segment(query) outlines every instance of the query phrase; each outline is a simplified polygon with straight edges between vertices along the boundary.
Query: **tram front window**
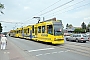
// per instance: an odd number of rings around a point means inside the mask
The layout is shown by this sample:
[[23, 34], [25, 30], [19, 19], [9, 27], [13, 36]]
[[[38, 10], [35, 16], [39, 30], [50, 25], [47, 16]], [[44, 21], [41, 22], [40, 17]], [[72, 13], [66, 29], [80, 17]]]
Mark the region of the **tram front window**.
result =
[[47, 33], [53, 35], [53, 29], [52, 25], [47, 25]]
[[63, 33], [63, 26], [60, 24], [55, 24], [54, 27], [54, 35], [57, 36], [64, 34]]

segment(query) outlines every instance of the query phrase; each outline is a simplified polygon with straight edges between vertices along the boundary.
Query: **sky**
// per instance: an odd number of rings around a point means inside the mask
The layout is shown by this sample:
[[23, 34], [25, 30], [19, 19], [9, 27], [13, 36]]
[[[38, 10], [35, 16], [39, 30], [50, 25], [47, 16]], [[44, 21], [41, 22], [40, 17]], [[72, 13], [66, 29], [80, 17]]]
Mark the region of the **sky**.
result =
[[81, 23], [84, 22], [85, 22], [85, 23], [87, 26], [90, 21], [90, 0], [0, 0], [0, 3], [4, 4], [5, 9], [1, 10], [5, 13], [3, 14], [0, 13], [0, 23], [1, 23], [3, 28], [3, 32], [6, 32], [11, 30], [14, 29], [24, 26], [30, 25], [34, 24], [38, 22], [38, 19], [32, 17], [40, 17], [40, 20], [43, 21], [43, 16], [45, 19], [46, 20], [51, 19], [55, 17], [56, 17], [57, 20], [62, 20], [64, 27], [65, 28], [67, 23], [70, 24], [71, 24], [75, 27], [81, 27]]

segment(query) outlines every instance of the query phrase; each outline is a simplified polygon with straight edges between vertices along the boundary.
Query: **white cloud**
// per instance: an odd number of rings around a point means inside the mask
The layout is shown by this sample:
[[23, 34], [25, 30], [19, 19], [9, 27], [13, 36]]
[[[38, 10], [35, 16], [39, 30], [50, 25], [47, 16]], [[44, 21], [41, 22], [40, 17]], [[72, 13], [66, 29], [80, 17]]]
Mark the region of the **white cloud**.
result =
[[86, 17], [86, 18], [83, 19], [85, 20], [89, 20], [90, 22], [90, 17]]
[[26, 10], [30, 8], [27, 6], [24, 7], [25, 11]]

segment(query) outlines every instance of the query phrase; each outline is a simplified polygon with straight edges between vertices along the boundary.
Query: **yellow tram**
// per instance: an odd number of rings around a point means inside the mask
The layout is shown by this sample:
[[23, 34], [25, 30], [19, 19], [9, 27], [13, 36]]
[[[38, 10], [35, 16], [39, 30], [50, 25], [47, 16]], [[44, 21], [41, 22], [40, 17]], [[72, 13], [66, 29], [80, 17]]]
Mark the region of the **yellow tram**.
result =
[[64, 38], [63, 29], [63, 25], [61, 20], [56, 20], [55, 18], [53, 19], [52, 19], [38, 23], [33, 25], [29, 25], [21, 28], [17, 28], [17, 29], [13, 31], [16, 31], [14, 36], [17, 37], [28, 39], [31, 39], [37, 41], [48, 42], [54, 44], [63, 44], [64, 42]]

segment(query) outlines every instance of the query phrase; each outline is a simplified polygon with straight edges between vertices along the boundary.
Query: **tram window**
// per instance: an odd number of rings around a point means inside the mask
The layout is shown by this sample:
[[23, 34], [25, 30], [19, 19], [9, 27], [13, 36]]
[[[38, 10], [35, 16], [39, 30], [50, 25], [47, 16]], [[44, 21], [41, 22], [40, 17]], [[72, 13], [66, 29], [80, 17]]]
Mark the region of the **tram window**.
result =
[[18, 32], [19, 34], [19, 29]]
[[21, 29], [20, 32], [21, 34]]
[[41, 33], [41, 26], [39, 26], [38, 29], [38, 33]]
[[42, 33], [45, 33], [45, 26], [42, 26]]
[[25, 29], [24, 33], [28, 32], [27, 31], [27, 29]]
[[49, 34], [53, 34], [53, 29], [52, 25], [48, 25], [47, 28], [47, 33]]
[[32, 27], [32, 33], [34, 33], [34, 24]]
[[24, 33], [24, 30], [22, 30], [22, 33]]
[[29, 27], [28, 29], [28, 34], [29, 32]]
[[22, 34], [22, 29], [21, 32]]
[[18, 33], [18, 31], [15, 32]]
[[22, 34], [22, 29], [21, 32]]
[[24, 29], [24, 33], [26, 33], [26, 29]]
[[17, 33], [18, 35], [18, 30]]
[[20, 29], [19, 32], [20, 34]]
[[21, 34], [21, 29], [20, 32]]

